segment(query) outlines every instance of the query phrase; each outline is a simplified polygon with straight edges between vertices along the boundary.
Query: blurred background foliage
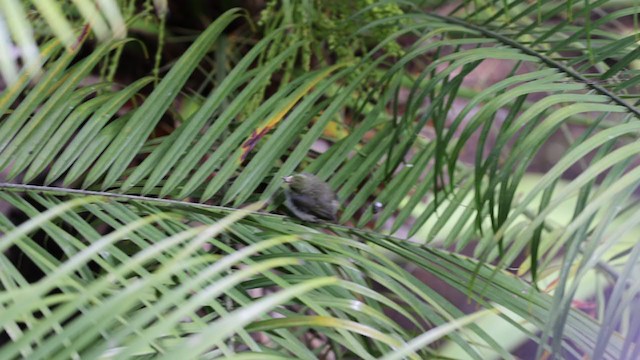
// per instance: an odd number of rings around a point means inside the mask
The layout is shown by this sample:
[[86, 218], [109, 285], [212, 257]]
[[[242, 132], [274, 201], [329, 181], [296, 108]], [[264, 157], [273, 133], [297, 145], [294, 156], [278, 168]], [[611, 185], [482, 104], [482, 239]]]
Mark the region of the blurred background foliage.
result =
[[[0, 211], [0, 358], [122, 358], [135, 357], [259, 359], [548, 358], [640, 359], [640, 282], [634, 275], [640, 264], [638, 184], [638, 116], [638, 3], [621, 0], [552, 1], [286, 0], [202, 1], [138, 0], [0, 1]], [[282, 208], [282, 177], [305, 170], [327, 181], [342, 202], [338, 224], [300, 223]]]

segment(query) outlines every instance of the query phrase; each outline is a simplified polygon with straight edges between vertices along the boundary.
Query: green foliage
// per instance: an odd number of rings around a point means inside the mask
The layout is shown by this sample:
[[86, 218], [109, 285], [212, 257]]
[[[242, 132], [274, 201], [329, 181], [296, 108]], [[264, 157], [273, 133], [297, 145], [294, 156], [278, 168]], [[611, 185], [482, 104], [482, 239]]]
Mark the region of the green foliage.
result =
[[0, 51], [4, 54], [0, 63], [0, 74], [5, 83], [13, 84], [19, 80], [19, 74], [32, 78], [40, 74], [42, 60], [38, 45], [43, 43], [42, 39], [47, 39], [53, 36], [61, 41], [69, 51], [79, 46], [88, 31], [93, 32], [98, 39], [104, 41], [108, 39], [120, 39], [126, 36], [126, 27], [123, 17], [116, 0], [100, 0], [96, 2], [84, 0], [77, 0], [72, 3], [47, 0], [29, 1], [7, 0], [0, 3]]
[[[270, 29], [283, 26], [290, 27], [287, 38], [282, 46], [284, 48], [299, 41], [304, 43], [301, 55], [301, 68], [307, 70], [311, 67], [311, 57], [316, 54], [318, 61], [328, 63], [324, 56], [337, 56], [336, 62], [351, 61], [365, 53], [372, 47], [378, 44], [400, 29], [398, 25], [398, 20], [390, 23], [388, 19], [405, 14], [398, 4], [391, 2], [378, 4], [373, 0], [361, 0], [346, 2], [337, 0], [323, 1], [318, 0], [290, 1], [281, 2], [276, 0], [272, 0], [267, 3], [267, 7], [261, 12], [258, 24]], [[394, 56], [400, 56], [403, 52], [401, 46], [395, 41], [385, 44], [385, 51]], [[383, 19], [387, 25], [383, 27], [375, 27], [365, 32], [359, 32], [362, 28], [369, 24]]]
[[[82, 37], [84, 48], [65, 49], [57, 40], [38, 43], [43, 62], [40, 80], [32, 85], [23, 73], [0, 94], [0, 170], [9, 183], [0, 183], [0, 200], [21, 216], [0, 215], [0, 328], [11, 341], [0, 348], [0, 358], [133, 357], [320, 358], [507, 358], [527, 340], [539, 344], [539, 353], [561, 358], [635, 359], [640, 351], [637, 308], [640, 216], [636, 192], [640, 184], [637, 93], [635, 36], [611, 30], [636, 15], [633, 9], [610, 7], [607, 2], [468, 1], [451, 10], [426, 11], [411, 2], [270, 1], [260, 16], [258, 39], [239, 9], [224, 11], [183, 48], [175, 47], [176, 37], [165, 18], [151, 18], [151, 1], [139, 10], [123, 3], [121, 11], [129, 20], [157, 21], [158, 28], [149, 27], [161, 58], [140, 76], [123, 75], [125, 39], [95, 42], [92, 36]], [[327, 182], [342, 202], [338, 224], [304, 224], [277, 214], [283, 177], [304, 170]], [[325, 136], [332, 123], [347, 124], [343, 137]], [[28, 259], [39, 279], [35, 282], [15, 257]], [[559, 146], [545, 169], [538, 162]], [[471, 299], [479, 311], [457, 306]], [[447, 284], [449, 291], [441, 291], [433, 278]], [[187, 112], [174, 109], [184, 102], [191, 106]], [[582, 303], [595, 307], [591, 313], [580, 309]], [[385, 205], [377, 213], [373, 202]]]

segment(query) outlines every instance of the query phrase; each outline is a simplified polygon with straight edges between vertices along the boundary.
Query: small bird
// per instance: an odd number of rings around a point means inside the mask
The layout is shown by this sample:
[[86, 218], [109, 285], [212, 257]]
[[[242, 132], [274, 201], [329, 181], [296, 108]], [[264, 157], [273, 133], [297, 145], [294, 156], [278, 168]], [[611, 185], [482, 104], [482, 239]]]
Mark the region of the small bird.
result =
[[289, 186], [285, 190], [285, 194], [286, 198], [285, 205], [293, 214], [302, 220], [312, 222], [317, 222], [321, 220], [337, 221], [336, 213], [339, 207], [339, 203], [335, 192], [330, 188], [328, 184], [314, 175], [305, 173], [284, 177], [283, 179]]

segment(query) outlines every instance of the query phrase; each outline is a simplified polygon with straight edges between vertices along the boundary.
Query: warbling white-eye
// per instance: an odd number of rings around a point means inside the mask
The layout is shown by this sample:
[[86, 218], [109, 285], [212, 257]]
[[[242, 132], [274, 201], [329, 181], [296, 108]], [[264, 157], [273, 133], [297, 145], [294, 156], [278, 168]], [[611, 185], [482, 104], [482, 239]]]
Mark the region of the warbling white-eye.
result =
[[286, 198], [285, 205], [293, 214], [302, 220], [312, 222], [316, 222], [322, 220], [337, 221], [336, 213], [339, 207], [339, 203], [335, 193], [328, 184], [314, 175], [305, 173], [284, 177], [283, 180], [289, 185], [285, 190], [285, 194]]

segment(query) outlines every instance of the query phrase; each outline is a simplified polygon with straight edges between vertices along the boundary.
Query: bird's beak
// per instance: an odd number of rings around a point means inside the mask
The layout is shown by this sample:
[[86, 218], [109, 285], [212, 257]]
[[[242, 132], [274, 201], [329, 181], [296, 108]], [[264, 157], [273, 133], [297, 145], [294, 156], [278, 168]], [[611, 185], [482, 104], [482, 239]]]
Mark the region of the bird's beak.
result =
[[290, 183], [292, 181], [293, 177], [294, 176], [285, 176], [287, 177], [283, 177], [284, 182], [286, 183]]

